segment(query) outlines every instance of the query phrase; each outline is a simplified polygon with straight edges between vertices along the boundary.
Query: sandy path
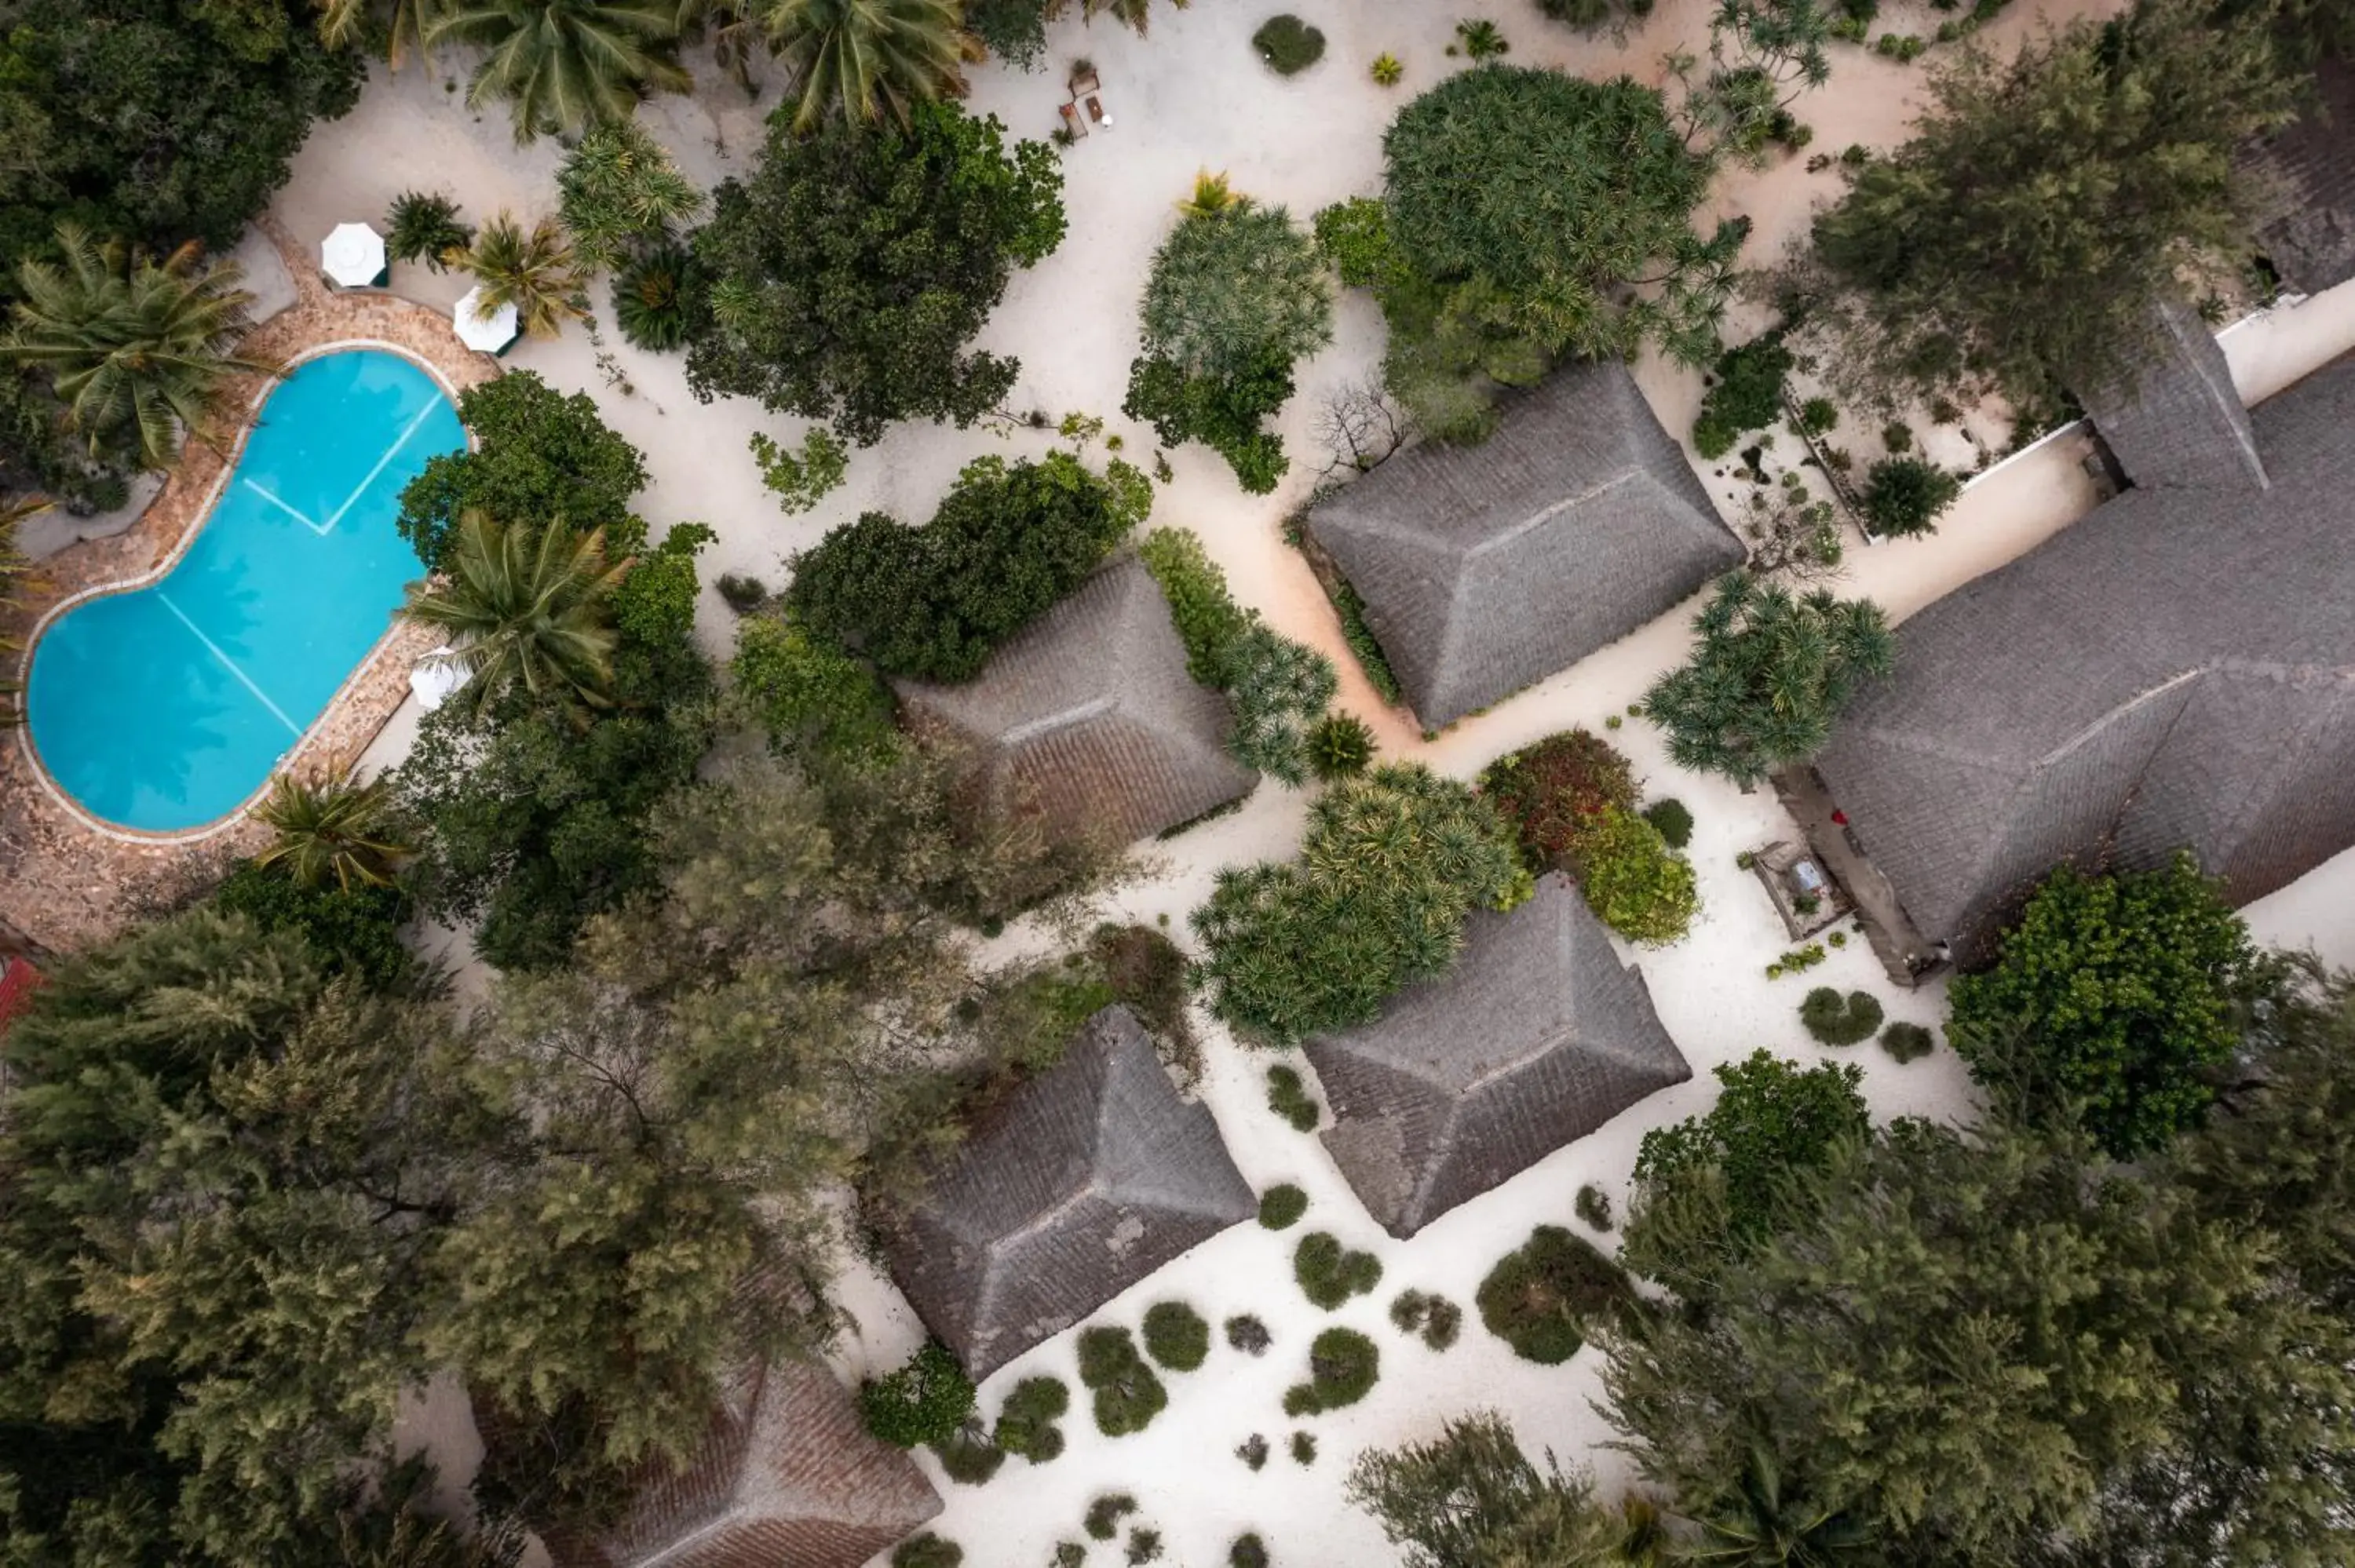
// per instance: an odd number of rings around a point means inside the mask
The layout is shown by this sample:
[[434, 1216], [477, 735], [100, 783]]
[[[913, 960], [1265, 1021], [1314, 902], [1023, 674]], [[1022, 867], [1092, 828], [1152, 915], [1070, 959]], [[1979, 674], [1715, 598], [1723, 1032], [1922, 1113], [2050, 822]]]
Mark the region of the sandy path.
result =
[[[1401, 1245], [1372, 1227], [1322, 1151], [1264, 1110], [1262, 1061], [1213, 1033], [1206, 1095], [1239, 1164], [1256, 1183], [1299, 1181], [1316, 1200], [1309, 1220], [1383, 1257], [1383, 1288], [1332, 1318], [1367, 1330], [1383, 1345], [1384, 1378], [1365, 1404], [1315, 1423], [1323, 1453], [1306, 1472], [1284, 1457], [1280, 1392], [1300, 1375], [1306, 1338], [1323, 1321], [1288, 1281], [1291, 1240], [1245, 1226], [1193, 1253], [1107, 1308], [1103, 1320], [1134, 1322], [1151, 1299], [1183, 1296], [1209, 1316], [1258, 1311], [1276, 1332], [1275, 1349], [1256, 1362], [1220, 1347], [1205, 1372], [1172, 1379], [1172, 1407], [1145, 1435], [1110, 1444], [1073, 1419], [1071, 1453], [1043, 1469], [1015, 1461], [986, 1489], [941, 1485], [951, 1507], [940, 1523], [978, 1568], [1041, 1564], [1099, 1490], [1132, 1489], [1168, 1540], [1167, 1562], [1206, 1568], [1239, 1528], [1260, 1528], [1280, 1561], [1379, 1564], [1394, 1556], [1340, 1490], [1354, 1449], [1430, 1433], [1440, 1415], [1482, 1404], [1505, 1408], [1529, 1447], [1621, 1474], [1590, 1401], [1598, 1392], [1592, 1355], [1548, 1372], [1518, 1364], [1476, 1324], [1444, 1358], [1398, 1338], [1381, 1317], [1397, 1288], [1436, 1288], [1466, 1304], [1486, 1268], [1536, 1223], [1565, 1223], [1577, 1185], [1593, 1180], [1622, 1201], [1641, 1133], [1710, 1102], [1710, 1068], [1763, 1045], [1803, 1059], [1838, 1055], [1860, 1066], [1875, 1114], [1957, 1115], [1970, 1101], [1959, 1063], [1945, 1051], [1902, 1069], [1875, 1049], [1829, 1054], [1806, 1040], [1794, 1013], [1805, 983], [1764, 980], [1762, 967], [1785, 946], [1763, 895], [1733, 863], [1736, 853], [1791, 832], [1772, 798], [1673, 770], [1653, 729], [1632, 720], [1614, 736], [1655, 789], [1691, 807], [1704, 916], [1689, 941], [1639, 958], [1664, 1020], [1698, 1075]], [[1071, 237], [1048, 263], [1017, 279], [983, 342], [1024, 361], [1012, 407], [1106, 415], [1134, 456], [1150, 458], [1150, 436], [1118, 418], [1146, 267], [1197, 170], [1227, 171], [1237, 188], [1297, 213], [1379, 186], [1380, 130], [1394, 109], [1457, 65], [1444, 54], [1457, 16], [1492, 16], [1522, 62], [1657, 79], [1663, 51], [1706, 37], [1703, 0], [1671, 0], [1631, 39], [1580, 38], [1516, 0], [1302, 6], [1329, 37], [1326, 60], [1288, 84], [1270, 79], [1251, 56], [1247, 36], [1274, 6], [1203, 3], [1157, 18], [1149, 40], [1069, 21], [1056, 28], [1050, 72], [978, 71], [970, 105], [1031, 136], [1052, 128], [1062, 68], [1092, 55], [1115, 123], [1064, 156]], [[1619, 712], [1686, 649], [1689, 606], [1426, 745], [1404, 715], [1376, 705], [1309, 573], [1278, 532], [1321, 464], [1308, 429], [1322, 394], [1376, 371], [1382, 327], [1369, 301], [1345, 297], [1335, 345], [1306, 365], [1281, 426], [1297, 467], [1277, 496], [1249, 498], [1203, 448], [1177, 450], [1153, 519], [1199, 531], [1245, 602], [1337, 660], [1346, 705], [1378, 723], [1386, 749], [1466, 777], [1511, 746]], [[1043, 450], [1039, 438], [907, 426], [853, 460], [848, 486], [800, 519], [775, 513], [743, 448], [754, 429], [794, 440], [803, 427], [741, 402], [695, 405], [677, 361], [633, 352], [607, 326], [613, 367], [635, 390], [615, 391], [584, 334], [519, 346], [507, 363], [598, 395], [609, 419], [645, 449], [654, 478], [643, 504], [656, 525], [700, 517], [720, 531], [704, 575], [734, 568], [778, 580], [780, 558], [869, 506], [922, 518], [963, 463], [986, 451]], [[452, 188], [477, 218], [505, 204], [531, 214], [552, 204], [553, 147], [513, 148], [502, 119], [475, 122], [429, 75], [376, 80], [356, 115], [313, 136], [276, 210], [302, 235], [378, 212], [402, 187]], [[2029, 549], [2094, 504], [2079, 438], [2065, 437], [1979, 479], [1934, 538], [1854, 551], [1851, 584], [1901, 616]], [[1220, 866], [1293, 851], [1305, 799], [1269, 784], [1241, 811], [1153, 850], [1152, 874], [1114, 901], [1122, 914], [1182, 927]], [[1831, 87], [1798, 105], [1822, 151], [1901, 138], [1922, 73], [1840, 46]], [[2268, 389], [2355, 339], [2355, 291], [2241, 328], [2227, 344], [2244, 387]], [[698, 179], [741, 171], [758, 143], [761, 109], [719, 80], [700, 96], [651, 104], [648, 119]], [[1711, 209], [1753, 216], [1753, 260], [1767, 258], [1837, 186], [1794, 158], [1726, 178]], [[901, 1357], [921, 1332], [895, 1288], [851, 1262], [841, 1294], [856, 1322], [837, 1359], [850, 1374]], [[2355, 870], [2353, 853], [2251, 912], [2266, 935], [2342, 939]], [[1944, 1001], [1936, 988], [1893, 996], [1860, 941], [1850, 943], [1808, 980], [1875, 990], [1894, 1016], [1934, 1022]], [[1689, 429], [1700, 381], [1651, 358], [1637, 377], [1672, 432]], [[2022, 1], [1987, 33], [2008, 46], [2049, 16], [2105, 13], [2110, 0]], [[985, 1411], [1024, 1374], [1073, 1372], [1069, 1334], [1001, 1372], [984, 1392]], [[401, 268], [400, 289], [446, 304], [459, 282]], [[1228, 1454], [1254, 1430], [1280, 1450], [1256, 1476]], [[1405, 60], [1405, 82], [1385, 92], [1365, 70], [1383, 49]], [[699, 626], [724, 651], [730, 618], [708, 593]], [[406, 750], [407, 715], [370, 754], [378, 765]], [[457, 1431], [440, 1399], [419, 1428]], [[1019, 927], [1001, 940], [1008, 953], [1036, 939]], [[1721, 499], [1739, 489], [1696, 464]]]

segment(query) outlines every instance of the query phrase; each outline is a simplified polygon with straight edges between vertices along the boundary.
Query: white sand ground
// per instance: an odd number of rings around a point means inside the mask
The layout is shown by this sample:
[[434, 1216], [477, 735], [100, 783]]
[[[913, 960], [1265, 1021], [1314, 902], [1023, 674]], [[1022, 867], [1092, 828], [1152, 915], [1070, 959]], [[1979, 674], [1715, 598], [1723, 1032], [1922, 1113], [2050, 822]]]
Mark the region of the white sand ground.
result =
[[[1528, 1446], [1616, 1478], [1592, 1352], [1550, 1371], [1521, 1364], [1474, 1321], [1455, 1351], [1437, 1356], [1387, 1326], [1387, 1302], [1412, 1285], [1466, 1305], [1486, 1269], [1539, 1223], [1567, 1224], [1577, 1186], [1597, 1181], [1620, 1206], [1643, 1131], [1707, 1107], [1711, 1068], [1763, 1045], [1795, 1058], [1854, 1061], [1876, 1115], [1967, 1115], [1969, 1086], [1951, 1052], [1901, 1068], [1874, 1048], [1827, 1053], [1799, 1030], [1795, 1003], [1813, 983], [1872, 989], [1894, 1017], [1936, 1022], [1942, 991], [1893, 991], [1859, 940], [1803, 980], [1765, 980], [1762, 967], [1786, 946], [1762, 893], [1734, 864], [1735, 853], [1793, 831], [1773, 799], [1671, 768], [1655, 730], [1631, 720], [1614, 736], [1655, 791], [1691, 806], [1704, 915], [1683, 944], [1636, 956], [1695, 1076], [1400, 1245], [1369, 1223], [1320, 1148], [1265, 1110], [1263, 1061], [1212, 1030], [1205, 1094], [1240, 1167], [1258, 1185], [1297, 1181], [1315, 1200], [1305, 1224], [1279, 1236], [1246, 1225], [1205, 1245], [1106, 1308], [1096, 1320], [1135, 1324], [1152, 1300], [1184, 1298], [1212, 1319], [1253, 1311], [1273, 1329], [1275, 1346], [1256, 1362], [1219, 1344], [1202, 1372], [1170, 1378], [1171, 1407], [1142, 1436], [1107, 1442], [1074, 1410], [1067, 1455], [1043, 1468], [1015, 1459], [985, 1489], [939, 1481], [950, 1508], [936, 1528], [962, 1542], [975, 1568], [1041, 1565], [1099, 1491], [1131, 1490], [1167, 1541], [1167, 1563], [1210, 1568], [1237, 1530], [1257, 1528], [1284, 1563], [1376, 1564], [1394, 1559], [1369, 1518], [1347, 1507], [1340, 1482], [1355, 1451], [1432, 1434], [1443, 1416], [1482, 1405], [1504, 1410]], [[1512, 61], [1658, 79], [1663, 51], [1705, 42], [1704, 0], [1671, 0], [1625, 43], [1568, 33], [1514, 0], [1444, 5], [1303, 0], [1298, 9], [1328, 34], [1327, 59], [1290, 83], [1263, 71], [1246, 39], [1275, 5], [1199, 0], [1190, 11], [1156, 16], [1151, 38], [1063, 23], [1047, 72], [977, 71], [971, 106], [1033, 137], [1051, 130], [1063, 68], [1081, 54], [1097, 62], [1114, 123], [1064, 155], [1071, 235], [1053, 259], [1016, 280], [983, 343], [1024, 363], [1012, 408], [1102, 414], [1146, 457], [1151, 436], [1118, 418], [1146, 263], [1197, 170], [1227, 171], [1239, 189], [1299, 214], [1379, 185], [1380, 130], [1394, 109], [1457, 65], [1444, 54], [1456, 17], [1489, 16], [1513, 41]], [[1329, 608], [1278, 528], [1322, 464], [1308, 429], [1323, 392], [1376, 371], [1382, 325], [1369, 302], [1344, 296], [1335, 346], [1305, 365], [1282, 427], [1296, 469], [1277, 497], [1243, 496], [1218, 459], [1197, 446], [1178, 451], [1153, 519], [1200, 532], [1242, 599], [1337, 660], [1346, 705], [1378, 724], [1387, 749], [1465, 778], [1508, 748], [1577, 723], [1599, 727], [1683, 654], [1689, 606], [1427, 744], [1401, 714], [1380, 708], [1348, 653]], [[653, 477], [642, 506], [657, 527], [700, 518], [719, 531], [704, 567], [780, 577], [782, 557], [868, 507], [922, 519], [964, 461], [988, 451], [1042, 450], [1040, 438], [911, 425], [854, 457], [847, 487], [799, 519], [775, 511], [744, 448], [755, 429], [795, 440], [805, 426], [740, 401], [697, 405], [676, 359], [644, 355], [622, 343], [605, 313], [606, 364], [583, 331], [517, 346], [507, 363], [597, 395], [608, 418], [646, 451]], [[556, 146], [514, 147], [503, 115], [472, 116], [445, 85], [468, 61], [377, 77], [354, 115], [313, 135], [275, 211], [301, 237], [378, 214], [405, 187], [449, 190], [477, 220], [505, 206], [528, 217], [552, 207]], [[1978, 478], [1934, 537], [1853, 550], [1849, 584], [1901, 617], [2033, 546], [2094, 505], [2082, 435], [2063, 435]], [[1293, 851], [1304, 797], [1269, 784], [1241, 811], [1156, 849], [1150, 875], [1117, 897], [1118, 912], [1182, 930], [1220, 866]], [[1821, 150], [1901, 140], [1922, 72], [1840, 47], [1830, 86], [1799, 103]], [[2260, 397], [2355, 344], [2355, 290], [2244, 324], [2226, 343], [2243, 390]], [[645, 118], [699, 180], [746, 171], [767, 109], [707, 69], [701, 93], [649, 104]], [[1303, 1374], [1307, 1341], [1327, 1321], [1361, 1327], [1383, 1345], [1382, 1382], [1361, 1405], [1304, 1424], [1281, 1417], [1281, 1392]], [[2260, 935], [2355, 962], [2355, 851], [2252, 909]], [[1711, 208], [1756, 219], [1750, 260], [1769, 261], [1838, 185], [1793, 157], [1724, 179]], [[1309, 1228], [1325, 1228], [1383, 1258], [1383, 1287], [1329, 1318], [1309, 1307], [1288, 1277], [1292, 1245]], [[837, 1358], [846, 1376], [890, 1366], [922, 1334], [898, 1291], [850, 1259], [841, 1292], [854, 1322]], [[453, 1495], [477, 1452], [462, 1402], [445, 1380], [404, 1412], [400, 1436], [440, 1456]], [[1700, 400], [1699, 377], [1650, 358], [1637, 376], [1668, 429], [1682, 436]], [[2108, 12], [2114, 0], [2021, 0], [1987, 36], [2009, 48], [2045, 18]], [[998, 1373], [982, 1392], [986, 1413], [1020, 1377], [1049, 1371], [1076, 1383], [1069, 1333]], [[393, 286], [432, 303], [454, 302], [461, 281], [401, 266]], [[398, 761], [415, 733], [412, 704], [368, 752], [367, 768]], [[1373, 87], [1365, 68], [1383, 49], [1407, 64], [1399, 88]], [[1321, 1453], [1305, 1472], [1284, 1451], [1295, 1425], [1316, 1433]], [[731, 619], [707, 593], [698, 628], [723, 652]], [[1255, 1476], [1231, 1451], [1255, 1431], [1277, 1450]], [[1717, 495], [1735, 503], [1742, 488], [1696, 464]], [[1018, 927], [1000, 943], [1010, 954], [1036, 940]]]

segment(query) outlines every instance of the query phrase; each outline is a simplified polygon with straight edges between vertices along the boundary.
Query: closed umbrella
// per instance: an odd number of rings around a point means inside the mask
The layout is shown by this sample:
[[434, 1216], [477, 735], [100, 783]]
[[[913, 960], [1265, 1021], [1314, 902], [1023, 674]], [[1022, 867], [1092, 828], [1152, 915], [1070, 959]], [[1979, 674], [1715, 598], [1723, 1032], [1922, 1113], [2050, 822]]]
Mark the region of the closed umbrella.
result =
[[368, 224], [353, 222], [338, 225], [322, 244], [322, 266], [325, 275], [342, 287], [367, 287], [383, 284], [387, 277], [387, 254], [385, 241]]
[[498, 355], [518, 336], [517, 307], [510, 302], [485, 315], [477, 313], [482, 291], [479, 285], [463, 295], [453, 310], [453, 322], [458, 337], [468, 348]]

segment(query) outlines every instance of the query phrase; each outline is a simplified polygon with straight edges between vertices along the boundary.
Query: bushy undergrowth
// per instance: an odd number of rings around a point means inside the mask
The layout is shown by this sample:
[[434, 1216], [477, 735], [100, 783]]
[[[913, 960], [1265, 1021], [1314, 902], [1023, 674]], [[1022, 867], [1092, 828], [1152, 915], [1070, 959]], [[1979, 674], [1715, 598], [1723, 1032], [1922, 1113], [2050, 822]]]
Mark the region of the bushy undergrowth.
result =
[[1463, 1316], [1461, 1308], [1445, 1297], [1412, 1289], [1402, 1292], [1390, 1307], [1391, 1321], [1402, 1332], [1420, 1335], [1426, 1347], [1435, 1351], [1444, 1351], [1455, 1343], [1460, 1335]]
[[1091, 1504], [1084, 1517], [1083, 1527], [1088, 1536], [1097, 1541], [1111, 1541], [1118, 1535], [1120, 1519], [1137, 1510], [1137, 1500], [1129, 1493], [1112, 1493], [1098, 1497]]
[[1267, 1075], [1269, 1107], [1298, 1131], [1314, 1132], [1321, 1120], [1321, 1112], [1316, 1101], [1309, 1096], [1298, 1073], [1291, 1067], [1280, 1065], [1269, 1068]]
[[1382, 1273], [1380, 1262], [1371, 1254], [1345, 1248], [1337, 1237], [1327, 1232], [1314, 1232], [1303, 1238], [1295, 1251], [1295, 1277], [1312, 1303], [1328, 1311], [1337, 1309], [1352, 1298], [1369, 1293], [1379, 1284]]
[[1284, 1230], [1298, 1221], [1309, 1207], [1309, 1200], [1304, 1190], [1293, 1183], [1282, 1183], [1269, 1189], [1261, 1198], [1258, 1222], [1269, 1230]]
[[1370, 1338], [1351, 1329], [1333, 1328], [1320, 1332], [1311, 1345], [1309, 1382], [1290, 1387], [1283, 1400], [1286, 1415], [1300, 1416], [1341, 1408], [1362, 1400], [1379, 1380], [1380, 1349]]
[[925, 1531], [901, 1543], [893, 1551], [890, 1568], [960, 1568], [964, 1557], [963, 1549], [954, 1542]]
[[1902, 1021], [1889, 1023], [1880, 1038], [1885, 1051], [1900, 1064], [1908, 1064], [1930, 1054], [1936, 1048], [1934, 1032], [1922, 1025]]
[[1580, 1186], [1574, 1201], [1573, 1210], [1579, 1219], [1598, 1232], [1608, 1233], [1613, 1229], [1612, 1206], [1608, 1196], [1599, 1186], [1590, 1183]]
[[1094, 1327], [1082, 1331], [1078, 1343], [1080, 1381], [1092, 1391], [1094, 1421], [1099, 1430], [1107, 1436], [1121, 1436], [1144, 1430], [1167, 1404], [1167, 1389], [1139, 1352], [1129, 1330], [1123, 1327]]
[[1480, 789], [1512, 827], [1524, 857], [1533, 869], [1579, 872], [1582, 850], [1605, 810], [1633, 811], [1637, 792], [1629, 760], [1602, 737], [1582, 727], [1558, 734], [1498, 758], [1481, 774]]
[[1680, 800], [1669, 797], [1645, 806], [1640, 815], [1659, 832], [1669, 848], [1682, 851], [1689, 842], [1694, 823], [1690, 811]]
[[868, 1431], [880, 1440], [906, 1449], [945, 1440], [961, 1429], [975, 1410], [975, 1389], [946, 1346], [936, 1340], [928, 1340], [905, 1365], [881, 1378], [864, 1381], [859, 1395], [862, 1416]]
[[1909, 537], [1934, 532], [1936, 519], [1951, 507], [1962, 492], [1961, 478], [1924, 460], [1900, 456], [1875, 462], [1870, 468], [1859, 503], [1871, 532], [1888, 537]]
[[1518, 1356], [1543, 1364], [1557, 1364], [1572, 1358], [1582, 1345], [1592, 1327], [1622, 1308], [1631, 1298], [1625, 1277], [1614, 1263], [1590, 1245], [1562, 1227], [1540, 1225], [1526, 1245], [1502, 1257], [1480, 1286], [1476, 1299], [1485, 1327], [1511, 1345]]
[[1717, 363], [1715, 382], [1707, 389], [1691, 433], [1695, 450], [1702, 459], [1713, 461], [1728, 453], [1742, 433], [1771, 427], [1781, 416], [1784, 388], [1796, 357], [1777, 331], [1726, 351]]
[[1870, 993], [1859, 990], [1844, 995], [1833, 987], [1818, 987], [1809, 991], [1798, 1008], [1801, 1020], [1810, 1035], [1824, 1045], [1849, 1046], [1870, 1038], [1880, 1029], [1885, 1013], [1881, 1004]]
[[1161, 1367], [1175, 1372], [1191, 1372], [1199, 1368], [1209, 1354], [1210, 1340], [1209, 1324], [1193, 1308], [1182, 1302], [1160, 1302], [1146, 1309], [1143, 1325], [1143, 1340], [1146, 1354]]
[[1061, 1455], [1066, 1439], [1057, 1423], [1067, 1412], [1070, 1404], [1069, 1388], [1060, 1379], [1047, 1376], [1024, 1379], [1009, 1393], [1001, 1409], [992, 1438], [1004, 1452], [1021, 1456], [1033, 1464], [1044, 1464]]
[[984, 1485], [993, 1478], [1003, 1466], [1007, 1454], [976, 1419], [969, 1420], [953, 1434], [931, 1445], [949, 1477], [962, 1485]]
[[1322, 32], [1292, 14], [1282, 14], [1269, 19], [1253, 34], [1252, 42], [1256, 52], [1278, 74], [1288, 77], [1308, 68], [1323, 57], [1327, 41]]
[[1599, 918], [1630, 940], [1646, 945], [1664, 945], [1682, 939], [1699, 908], [1698, 885], [1690, 863], [1672, 849], [1652, 822], [1615, 807], [1599, 815], [1582, 840], [1580, 885], [1588, 905]]
[[1263, 1353], [1272, 1342], [1272, 1338], [1264, 1323], [1254, 1315], [1243, 1314], [1229, 1317], [1224, 1325], [1225, 1338], [1231, 1348], [1255, 1357]]

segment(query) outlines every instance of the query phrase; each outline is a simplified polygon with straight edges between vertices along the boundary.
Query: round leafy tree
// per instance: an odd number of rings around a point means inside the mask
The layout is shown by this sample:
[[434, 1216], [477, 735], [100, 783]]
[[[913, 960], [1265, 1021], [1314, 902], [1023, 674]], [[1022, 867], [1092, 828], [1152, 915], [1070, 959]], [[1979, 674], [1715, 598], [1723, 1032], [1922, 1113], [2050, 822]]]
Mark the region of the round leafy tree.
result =
[[1520, 1357], [1543, 1364], [1559, 1364], [1577, 1353], [1592, 1328], [1630, 1299], [1625, 1277], [1615, 1265], [1589, 1244], [1561, 1226], [1540, 1225], [1524, 1245], [1502, 1258], [1481, 1284], [1476, 1299], [1486, 1328], [1509, 1343]]
[[1862, 1073], [1852, 1065], [1828, 1064], [1806, 1069], [1761, 1049], [1742, 1063], [1721, 1065], [1714, 1070], [1723, 1087], [1710, 1113], [1646, 1133], [1636, 1162], [1637, 1212], [1629, 1224], [1629, 1263], [1634, 1266], [1645, 1210], [1657, 1204], [1665, 1191], [1710, 1172], [1721, 1179], [1722, 1212], [1712, 1228], [1741, 1242], [1764, 1235], [1773, 1224], [1777, 1195], [1793, 1176], [1827, 1166], [1838, 1141], [1861, 1137], [1870, 1130], [1870, 1116], [1859, 1088]]
[[1288, 365], [1326, 346], [1332, 339], [1333, 297], [1328, 273], [1312, 236], [1295, 225], [1286, 210], [1235, 196], [1215, 210], [1188, 214], [1155, 255], [1142, 308], [1143, 337], [1148, 351], [1195, 373], [1223, 376], [1243, 374], [1270, 355]]
[[2232, 1059], [2239, 1042], [2232, 1005], [2256, 968], [2246, 927], [2186, 853], [2152, 872], [2089, 877], [2065, 867], [2045, 881], [2002, 938], [1996, 967], [1953, 982], [1950, 1035], [1977, 1079], [2045, 1115], [2074, 1108], [2108, 1151], [2123, 1159], [2156, 1149], [2200, 1120], [2213, 1097], [2211, 1075]]

